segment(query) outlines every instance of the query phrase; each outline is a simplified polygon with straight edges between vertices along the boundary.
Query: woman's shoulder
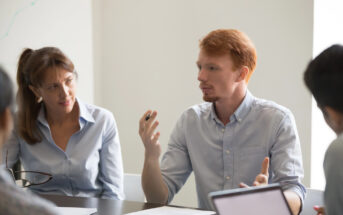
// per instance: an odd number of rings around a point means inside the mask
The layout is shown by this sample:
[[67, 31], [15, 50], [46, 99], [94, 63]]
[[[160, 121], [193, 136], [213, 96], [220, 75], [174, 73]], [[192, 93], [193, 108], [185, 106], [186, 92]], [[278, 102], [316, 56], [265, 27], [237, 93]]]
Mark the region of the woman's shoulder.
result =
[[83, 116], [91, 116], [95, 121], [101, 119], [114, 119], [113, 114], [112, 112], [107, 109], [93, 104], [85, 103], [81, 101], [79, 102], [80, 108], [80, 115]]

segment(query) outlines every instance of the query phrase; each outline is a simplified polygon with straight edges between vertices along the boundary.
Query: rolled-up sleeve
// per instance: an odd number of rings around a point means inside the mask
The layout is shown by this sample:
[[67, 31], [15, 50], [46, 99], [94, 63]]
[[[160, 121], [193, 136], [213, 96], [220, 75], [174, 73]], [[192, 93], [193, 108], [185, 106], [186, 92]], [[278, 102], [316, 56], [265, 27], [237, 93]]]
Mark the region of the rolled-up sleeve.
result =
[[170, 203], [175, 195], [180, 189], [184, 184], [192, 171], [192, 167], [187, 148], [186, 143], [183, 126], [184, 115], [182, 115], [178, 121], [171, 135], [167, 151], [163, 156], [161, 163], [161, 170], [163, 178], [168, 188], [168, 203]]
[[276, 127], [276, 132], [275, 139], [271, 148], [270, 153], [271, 160], [270, 161], [272, 176], [272, 182], [277, 182], [281, 184], [284, 190], [290, 190], [296, 193], [301, 199], [302, 203], [304, 199], [306, 191], [305, 187], [301, 183], [304, 174], [303, 170], [302, 157], [300, 143], [296, 127], [295, 121], [293, 116], [290, 112], [286, 112], [281, 120]]

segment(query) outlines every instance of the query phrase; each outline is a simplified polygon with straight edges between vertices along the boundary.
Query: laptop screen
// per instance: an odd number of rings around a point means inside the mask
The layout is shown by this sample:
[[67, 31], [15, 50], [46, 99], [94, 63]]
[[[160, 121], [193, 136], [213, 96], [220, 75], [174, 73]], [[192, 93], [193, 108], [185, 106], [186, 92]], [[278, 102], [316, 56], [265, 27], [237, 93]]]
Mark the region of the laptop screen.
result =
[[274, 184], [261, 187], [255, 187], [234, 189], [225, 191], [219, 191], [210, 193], [209, 195], [216, 210], [217, 214], [222, 215], [232, 215], [236, 214], [245, 215], [257, 214], [272, 215], [278, 214], [279, 215], [292, 215], [282, 190], [278, 184]]

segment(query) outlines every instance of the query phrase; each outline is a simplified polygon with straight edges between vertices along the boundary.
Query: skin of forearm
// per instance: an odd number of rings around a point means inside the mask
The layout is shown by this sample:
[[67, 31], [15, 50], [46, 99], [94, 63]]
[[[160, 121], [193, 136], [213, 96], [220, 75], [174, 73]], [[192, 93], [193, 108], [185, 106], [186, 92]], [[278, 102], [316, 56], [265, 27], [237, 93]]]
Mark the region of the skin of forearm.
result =
[[166, 204], [168, 199], [168, 189], [162, 177], [162, 176], [158, 160], [151, 160], [145, 159], [144, 164], [142, 175], [142, 185], [147, 201], [153, 203], [157, 203]]
[[295, 192], [288, 190], [287, 190], [283, 192], [289, 205], [291, 209], [293, 215], [298, 215], [300, 211], [301, 206], [301, 202], [300, 198]]

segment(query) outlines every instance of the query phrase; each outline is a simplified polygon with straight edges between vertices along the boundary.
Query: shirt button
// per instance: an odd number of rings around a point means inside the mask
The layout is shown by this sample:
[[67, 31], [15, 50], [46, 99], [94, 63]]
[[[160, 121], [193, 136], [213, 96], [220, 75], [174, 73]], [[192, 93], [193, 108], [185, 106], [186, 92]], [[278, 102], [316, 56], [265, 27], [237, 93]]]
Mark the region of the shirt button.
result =
[[229, 180], [230, 180], [230, 176], [226, 176], [226, 179]]
[[228, 150], [226, 150], [226, 153], [229, 154], [231, 152]]

